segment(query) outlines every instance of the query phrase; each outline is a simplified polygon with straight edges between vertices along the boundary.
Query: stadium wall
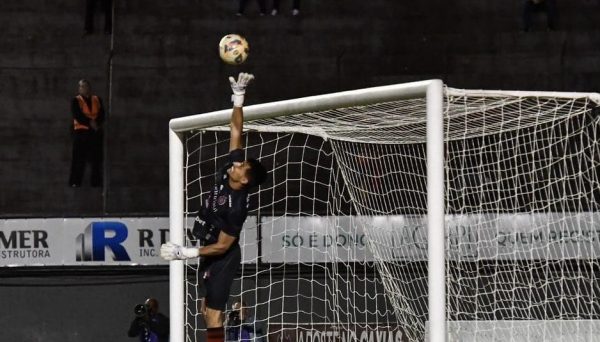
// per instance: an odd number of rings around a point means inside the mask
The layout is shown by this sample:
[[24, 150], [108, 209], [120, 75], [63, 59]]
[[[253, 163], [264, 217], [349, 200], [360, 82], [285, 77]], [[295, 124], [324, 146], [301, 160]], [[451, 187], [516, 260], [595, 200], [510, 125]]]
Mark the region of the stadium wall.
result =
[[[579, 91], [598, 91], [600, 84], [597, 49], [600, 44], [600, 30], [594, 18], [598, 5], [597, 1], [560, 2], [558, 30], [546, 32], [542, 15], [536, 17], [534, 30], [526, 33], [521, 31], [522, 1], [425, 1], [417, 2], [387, 1], [303, 2], [300, 17], [292, 17], [284, 6], [278, 17], [259, 17], [254, 3], [250, 3], [244, 17], [235, 17], [236, 2], [190, 1], [149, 2], [143, 0], [115, 1], [114, 36], [103, 35], [101, 14], [96, 15], [97, 33], [82, 38], [84, 6], [81, 1], [8, 0], [0, 2], [0, 17], [7, 27], [0, 36], [0, 100], [3, 116], [0, 150], [0, 214], [4, 216], [45, 217], [166, 213], [168, 209], [167, 122], [172, 117], [230, 107], [227, 77], [242, 70], [254, 72], [258, 79], [249, 91], [248, 104], [431, 78], [441, 78], [454, 87], [500, 89]], [[91, 188], [72, 189], [67, 187], [71, 151], [69, 102], [76, 90], [76, 81], [84, 77], [90, 79], [94, 90], [110, 108], [110, 118], [106, 127], [107, 153], [106, 190]], [[252, 55], [243, 69], [223, 65], [217, 58], [216, 43], [227, 32], [238, 32], [248, 36]]]

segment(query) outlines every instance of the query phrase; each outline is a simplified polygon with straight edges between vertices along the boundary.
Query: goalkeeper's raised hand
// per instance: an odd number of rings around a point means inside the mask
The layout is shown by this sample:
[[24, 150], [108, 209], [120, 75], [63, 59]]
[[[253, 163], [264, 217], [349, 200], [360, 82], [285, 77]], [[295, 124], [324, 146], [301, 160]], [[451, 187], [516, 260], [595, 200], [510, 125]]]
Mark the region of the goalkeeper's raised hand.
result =
[[162, 258], [170, 261], [173, 260], [182, 260], [199, 257], [199, 248], [189, 248], [184, 246], [180, 246], [171, 242], [167, 242], [161, 246], [160, 254]]
[[242, 107], [243, 105], [245, 92], [246, 88], [250, 81], [254, 79], [254, 75], [247, 73], [240, 73], [237, 80], [230, 76], [229, 79], [230, 83], [233, 93], [232, 97], [232, 101], [235, 107]]

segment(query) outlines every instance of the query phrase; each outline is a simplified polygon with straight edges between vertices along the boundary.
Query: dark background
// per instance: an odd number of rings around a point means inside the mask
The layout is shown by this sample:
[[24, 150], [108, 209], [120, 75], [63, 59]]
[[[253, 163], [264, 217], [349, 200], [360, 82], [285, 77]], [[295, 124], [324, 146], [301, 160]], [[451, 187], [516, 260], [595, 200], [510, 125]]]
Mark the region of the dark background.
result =
[[[166, 1], [116, 0], [113, 36], [104, 35], [101, 14], [96, 16], [96, 34], [82, 38], [84, 0], [9, 0], [0, 2], [0, 216], [5, 217], [30, 217], [166, 215], [168, 211], [168, 122], [170, 118], [231, 107], [227, 77], [246, 70], [257, 75], [248, 93], [247, 105], [374, 86], [440, 77], [448, 86], [460, 88], [574, 91], [600, 91], [600, 24], [597, 19], [600, 0], [558, 1], [559, 15], [558, 30], [547, 32], [543, 15], [536, 16], [532, 32], [522, 32], [522, 0], [395, 1], [387, 0], [302, 0], [300, 18], [290, 16], [290, 2], [283, 2], [280, 16], [259, 17], [256, 3], [251, 1], [243, 18], [234, 17], [237, 1], [175, 0]], [[153, 295], [158, 298], [165, 313], [168, 307], [168, 276], [165, 268], [128, 268], [95, 270], [69, 269], [4, 269], [0, 269], [0, 341], [130, 341], [125, 335], [134, 305]], [[81, 77], [91, 80], [94, 93], [102, 97], [110, 112], [106, 130], [106, 189], [89, 188], [70, 189], [67, 184], [71, 150], [70, 131], [72, 123], [69, 105]], [[216, 45], [222, 35], [233, 32], [245, 35], [251, 46], [251, 56], [243, 68], [226, 66], [218, 59]], [[288, 287], [300, 283], [291, 278]]]
[[[363, 1], [302, 1], [301, 17], [292, 17], [284, 1], [280, 17], [259, 17], [256, 2], [250, 1], [244, 18], [235, 17], [237, 1], [174, 1], [115, 0], [114, 47], [111, 52], [111, 37], [103, 34], [102, 16], [96, 15], [96, 34], [82, 38], [84, 1], [9, 0], [0, 2], [0, 18], [4, 28], [0, 33], [0, 99], [2, 114], [0, 129], [0, 214], [7, 216], [59, 216], [140, 214], [159, 214], [168, 212], [168, 120], [174, 117], [231, 107], [227, 77], [242, 71], [254, 72], [256, 81], [249, 90], [246, 104], [252, 104], [367, 87], [441, 77], [449, 86], [457, 88], [581, 91], [591, 92], [600, 90], [600, 25], [596, 19], [600, 0], [558, 1], [559, 22], [557, 31], [546, 32], [544, 14], [536, 15], [532, 32], [522, 32], [522, 1]], [[79, 78], [90, 78], [95, 93], [101, 96], [111, 112], [106, 128], [107, 152], [106, 197], [100, 189], [66, 187], [71, 152], [70, 135], [70, 100], [75, 95]], [[216, 45], [222, 35], [235, 31], [246, 36], [251, 46], [251, 56], [243, 68], [224, 65], [217, 56]]]

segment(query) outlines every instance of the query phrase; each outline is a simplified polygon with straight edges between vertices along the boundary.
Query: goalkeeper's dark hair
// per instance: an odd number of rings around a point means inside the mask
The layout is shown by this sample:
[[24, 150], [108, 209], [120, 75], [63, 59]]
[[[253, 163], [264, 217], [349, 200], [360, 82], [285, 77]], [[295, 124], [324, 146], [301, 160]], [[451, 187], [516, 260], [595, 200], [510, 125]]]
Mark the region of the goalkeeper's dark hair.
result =
[[247, 184], [247, 188], [252, 188], [260, 185], [266, 180], [267, 176], [267, 172], [265, 168], [258, 160], [251, 158], [247, 159], [247, 161], [250, 166], [250, 168], [247, 172], [246, 176], [249, 180]]

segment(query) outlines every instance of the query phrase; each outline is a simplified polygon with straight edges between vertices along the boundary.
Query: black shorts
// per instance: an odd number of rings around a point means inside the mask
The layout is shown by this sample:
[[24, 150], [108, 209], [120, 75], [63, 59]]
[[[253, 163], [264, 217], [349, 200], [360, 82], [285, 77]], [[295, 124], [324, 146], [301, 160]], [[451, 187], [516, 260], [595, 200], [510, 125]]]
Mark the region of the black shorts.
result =
[[206, 290], [206, 306], [215, 310], [225, 311], [226, 304], [229, 298], [230, 289], [241, 262], [241, 253], [239, 245], [237, 245], [230, 250], [221, 258], [214, 260], [206, 260], [210, 263], [207, 267], [206, 276], [204, 282]]

